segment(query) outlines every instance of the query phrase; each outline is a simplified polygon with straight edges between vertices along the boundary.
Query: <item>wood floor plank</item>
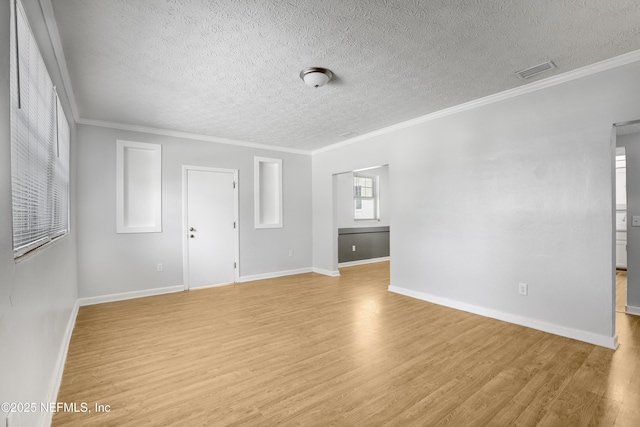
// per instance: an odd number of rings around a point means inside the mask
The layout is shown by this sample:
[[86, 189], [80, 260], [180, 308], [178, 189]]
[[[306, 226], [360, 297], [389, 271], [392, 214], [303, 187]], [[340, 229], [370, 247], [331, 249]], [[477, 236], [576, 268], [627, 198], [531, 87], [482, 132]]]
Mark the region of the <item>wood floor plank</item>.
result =
[[621, 405], [620, 410], [615, 420], [614, 426], [619, 427], [633, 427], [639, 425], [640, 415], [640, 392], [637, 390], [631, 390], [625, 397]]
[[617, 426], [640, 426], [640, 328], [636, 317], [617, 312], [621, 349], [615, 352], [573, 340], [443, 307], [389, 292], [389, 262], [341, 269], [341, 277], [333, 278], [313, 273], [84, 307], [80, 308], [70, 345], [58, 401], [110, 405], [109, 413], [55, 413], [53, 426], [401, 426], [559, 426], [572, 425]]
[[607, 398], [602, 398], [595, 410], [593, 416], [589, 422], [588, 427], [609, 427], [614, 426], [615, 421], [619, 413], [621, 405], [621, 402]]
[[616, 312], [624, 313], [626, 305], [627, 299], [627, 270], [617, 270], [616, 273]]

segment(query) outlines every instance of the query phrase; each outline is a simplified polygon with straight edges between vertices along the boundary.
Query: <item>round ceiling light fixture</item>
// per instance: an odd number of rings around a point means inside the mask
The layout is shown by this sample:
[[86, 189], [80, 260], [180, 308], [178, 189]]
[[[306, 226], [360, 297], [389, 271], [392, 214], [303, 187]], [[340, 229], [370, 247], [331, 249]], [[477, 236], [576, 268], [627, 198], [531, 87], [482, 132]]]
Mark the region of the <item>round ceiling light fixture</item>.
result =
[[329, 70], [325, 68], [317, 67], [311, 67], [305, 69], [300, 72], [300, 77], [309, 87], [313, 87], [317, 88], [322, 86], [326, 84], [333, 77], [333, 73]]

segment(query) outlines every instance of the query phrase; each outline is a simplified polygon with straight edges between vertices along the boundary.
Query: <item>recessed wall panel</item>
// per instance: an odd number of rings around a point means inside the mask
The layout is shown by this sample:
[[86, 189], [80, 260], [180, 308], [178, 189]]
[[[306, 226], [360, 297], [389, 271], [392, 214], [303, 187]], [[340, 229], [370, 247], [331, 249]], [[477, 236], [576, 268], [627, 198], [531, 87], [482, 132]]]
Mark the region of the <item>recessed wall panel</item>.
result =
[[255, 157], [254, 164], [254, 176], [255, 228], [279, 228], [283, 227], [282, 214], [282, 160], [258, 157]]
[[117, 233], [126, 233], [161, 232], [161, 146], [157, 144], [152, 144], [117, 140]]

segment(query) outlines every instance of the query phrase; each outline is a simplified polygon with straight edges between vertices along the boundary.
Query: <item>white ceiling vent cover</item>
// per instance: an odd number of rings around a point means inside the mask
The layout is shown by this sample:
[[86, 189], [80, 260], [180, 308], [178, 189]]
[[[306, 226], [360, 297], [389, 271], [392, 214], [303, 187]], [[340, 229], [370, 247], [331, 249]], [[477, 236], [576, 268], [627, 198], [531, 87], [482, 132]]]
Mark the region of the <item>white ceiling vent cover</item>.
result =
[[352, 131], [348, 131], [339, 135], [340, 137], [349, 138], [354, 137], [360, 134], [357, 133]]
[[556, 65], [551, 61], [543, 63], [514, 73], [523, 79], [526, 79], [546, 71], [556, 68]]

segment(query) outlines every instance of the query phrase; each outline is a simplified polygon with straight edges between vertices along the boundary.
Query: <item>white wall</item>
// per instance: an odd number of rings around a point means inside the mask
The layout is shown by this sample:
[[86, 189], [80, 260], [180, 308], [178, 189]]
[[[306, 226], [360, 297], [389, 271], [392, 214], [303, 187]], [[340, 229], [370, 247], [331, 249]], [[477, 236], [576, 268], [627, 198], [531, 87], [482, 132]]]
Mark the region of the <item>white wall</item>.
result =
[[[70, 320], [74, 319], [77, 288], [75, 255], [76, 251], [74, 219], [74, 176], [75, 164], [73, 156], [74, 143], [72, 135], [72, 180], [71, 199], [72, 231], [69, 235], [16, 263], [13, 258], [12, 243], [11, 186], [9, 87], [9, 62], [10, 0], [0, 0], [0, 100], [0, 154], [0, 402], [45, 402], [56, 397], [50, 395], [58, 379], [61, 357], [66, 346], [66, 334]], [[53, 81], [58, 87], [67, 116], [71, 117], [57, 69], [51, 66], [52, 51], [48, 39], [41, 37], [47, 33], [38, 3], [30, 2], [25, 6]], [[15, 425], [34, 426], [46, 418], [46, 414], [13, 414]], [[5, 413], [0, 412], [0, 424], [5, 425]]]
[[379, 186], [380, 220], [360, 220], [358, 221], [354, 220], [353, 178], [353, 172], [348, 172], [337, 175], [337, 228], [353, 228], [362, 227], [389, 226], [389, 177], [388, 166], [363, 171], [364, 174], [379, 176]]
[[[640, 118], [640, 63], [636, 62], [532, 92], [409, 126], [335, 149], [317, 152], [313, 158], [314, 269], [336, 271], [332, 237], [332, 174], [375, 164], [389, 164], [391, 208], [391, 285], [393, 289], [437, 302], [601, 344], [613, 346], [613, 150], [611, 140], [612, 123]], [[517, 295], [520, 281], [529, 284], [529, 296]]]
[[[80, 297], [93, 297], [183, 285], [182, 232], [182, 165], [192, 165], [239, 169], [240, 253], [240, 273], [241, 277], [311, 268], [311, 156], [243, 147], [83, 125], [77, 128], [78, 138], [78, 207], [79, 291]], [[116, 234], [115, 181], [116, 139], [162, 144], [162, 187], [163, 233]], [[284, 228], [274, 229], [254, 229], [253, 184], [254, 156], [283, 158]], [[164, 263], [164, 272], [156, 272], [157, 263]], [[287, 256], [290, 249], [294, 251], [293, 257]]]
[[640, 272], [638, 268], [640, 265], [640, 227], [635, 227], [631, 226], [631, 217], [640, 213], [640, 133], [634, 133], [632, 134], [618, 136], [616, 142], [617, 146], [625, 148], [627, 166], [626, 170], [627, 182], [627, 212], [628, 216], [627, 231], [627, 306], [636, 314], [640, 314]]

